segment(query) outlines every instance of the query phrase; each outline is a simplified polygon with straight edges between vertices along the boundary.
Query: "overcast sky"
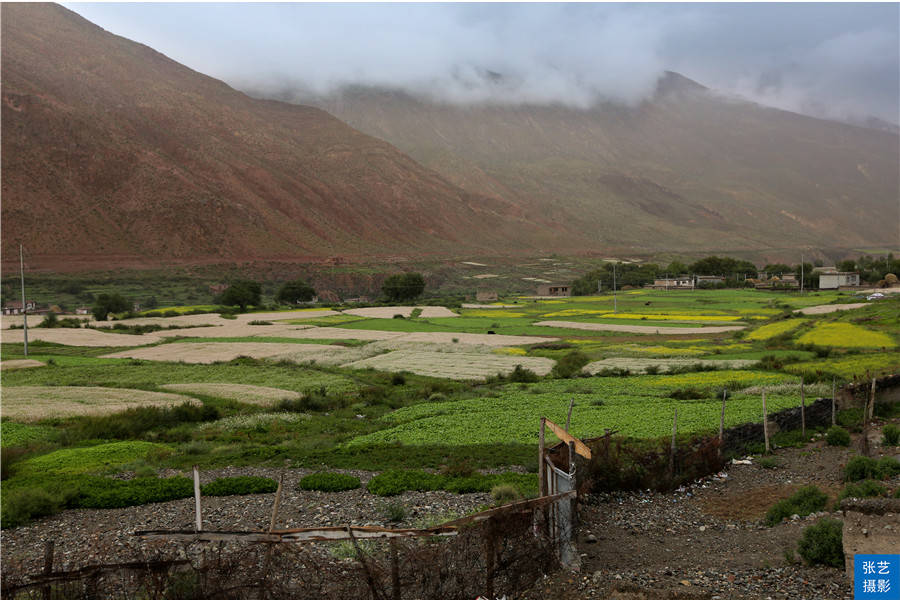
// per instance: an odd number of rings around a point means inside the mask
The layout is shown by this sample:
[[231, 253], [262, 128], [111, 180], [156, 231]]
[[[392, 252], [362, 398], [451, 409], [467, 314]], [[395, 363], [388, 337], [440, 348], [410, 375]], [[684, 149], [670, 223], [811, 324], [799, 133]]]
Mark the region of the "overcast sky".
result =
[[348, 4], [82, 4], [64, 4], [109, 31], [150, 46], [177, 61], [242, 89], [308, 89], [322, 94], [349, 83], [395, 86], [457, 102], [556, 102], [585, 107], [601, 99], [633, 103], [649, 95], [663, 70], [674, 70], [712, 88], [784, 109], [833, 118], [876, 116], [896, 124], [900, 118], [900, 4], [848, 4]]

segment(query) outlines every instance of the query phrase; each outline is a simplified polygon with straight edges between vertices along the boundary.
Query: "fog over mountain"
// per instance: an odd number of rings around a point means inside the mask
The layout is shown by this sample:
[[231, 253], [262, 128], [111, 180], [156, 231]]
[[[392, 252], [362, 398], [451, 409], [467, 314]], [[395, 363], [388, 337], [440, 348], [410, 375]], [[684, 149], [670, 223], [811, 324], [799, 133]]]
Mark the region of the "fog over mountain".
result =
[[738, 95], [763, 104], [810, 115], [865, 124], [877, 123], [872, 117], [896, 126], [900, 99], [900, 9], [897, 4], [748, 4], [97, 4], [65, 5], [112, 32], [145, 43], [183, 64], [242, 89], [282, 95], [287, 91], [324, 95], [351, 84], [395, 88], [450, 103], [553, 104], [582, 108], [609, 101], [632, 105], [651, 96], [663, 71], [674, 70], [722, 93]]

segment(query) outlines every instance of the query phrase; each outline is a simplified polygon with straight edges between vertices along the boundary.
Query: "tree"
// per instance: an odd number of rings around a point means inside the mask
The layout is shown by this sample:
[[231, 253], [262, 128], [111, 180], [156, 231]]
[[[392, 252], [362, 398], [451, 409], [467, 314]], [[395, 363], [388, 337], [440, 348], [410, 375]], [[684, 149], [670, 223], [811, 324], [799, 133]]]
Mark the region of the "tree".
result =
[[118, 293], [100, 294], [96, 299], [92, 311], [94, 318], [98, 321], [106, 321], [110, 313], [120, 313], [128, 311], [132, 308], [132, 304], [126, 299]]
[[242, 311], [246, 311], [247, 307], [251, 305], [259, 305], [261, 296], [261, 285], [257, 282], [246, 280], [238, 280], [232, 284], [218, 297], [217, 302], [227, 306], [239, 306]]
[[299, 302], [310, 302], [315, 295], [315, 290], [303, 280], [298, 279], [296, 280], [287, 282], [283, 284], [276, 294], [275, 299], [277, 302], [285, 304], [295, 304]]
[[397, 302], [414, 299], [423, 293], [425, 286], [425, 281], [421, 274], [417, 273], [404, 273], [392, 275], [386, 278], [382, 286], [382, 291], [389, 301]]
[[675, 276], [688, 273], [688, 266], [681, 262], [676, 260], [671, 262], [665, 269], [666, 273], [671, 276]]

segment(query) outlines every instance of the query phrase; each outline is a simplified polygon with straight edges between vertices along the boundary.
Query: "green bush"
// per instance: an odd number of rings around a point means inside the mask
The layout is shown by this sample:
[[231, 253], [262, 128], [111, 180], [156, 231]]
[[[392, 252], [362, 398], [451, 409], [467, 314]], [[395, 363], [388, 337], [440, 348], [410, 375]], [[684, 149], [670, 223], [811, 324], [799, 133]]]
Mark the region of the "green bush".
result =
[[41, 488], [23, 488], [3, 492], [2, 514], [0, 514], [0, 527], [5, 528], [15, 527], [26, 523], [30, 520], [54, 514], [62, 508], [63, 502], [61, 498]]
[[515, 383], [536, 383], [540, 378], [535, 372], [520, 365], [516, 365], [513, 371], [508, 376], [509, 381]]
[[847, 484], [837, 498], [835, 505], [838, 506], [843, 499], [848, 498], [867, 498], [887, 495], [887, 489], [879, 482], [872, 480], [864, 480], [858, 483]]
[[784, 519], [796, 514], [800, 516], [805, 516], [824, 509], [827, 502], [827, 495], [814, 486], [804, 486], [789, 498], [779, 501], [770, 508], [765, 517], [765, 524], [771, 527], [778, 524]]
[[118, 508], [172, 500], [193, 496], [193, 482], [190, 478], [176, 476], [168, 478], [141, 478], [125, 481], [99, 477], [84, 477], [79, 479], [75, 498], [68, 504], [73, 507], [92, 508]]
[[273, 479], [264, 477], [251, 476], [220, 477], [201, 487], [201, 494], [208, 496], [220, 496], [241, 495], [263, 493], [271, 493], [276, 491], [278, 486], [277, 482]]
[[588, 356], [579, 350], [575, 350], [564, 355], [558, 359], [552, 370], [553, 376], [557, 378], [570, 378], [580, 373], [583, 368], [590, 360]]
[[327, 492], [337, 492], [350, 490], [359, 488], [361, 485], [359, 478], [350, 475], [335, 473], [320, 472], [308, 475], [302, 478], [297, 486], [301, 490], [311, 490]]
[[877, 461], [871, 458], [863, 456], [853, 456], [845, 467], [844, 476], [845, 481], [859, 481], [865, 479], [887, 479], [895, 475], [900, 474], [900, 463], [892, 457], [884, 457]]
[[823, 519], [819, 522], [805, 529], [798, 544], [798, 552], [809, 565], [820, 564], [840, 568], [844, 567], [844, 556], [842, 544], [842, 522], [834, 519]]
[[521, 499], [521, 495], [516, 487], [510, 484], [502, 484], [494, 486], [491, 490], [491, 494], [495, 505], [503, 505], [515, 502]]
[[387, 521], [396, 523], [402, 521], [406, 516], [406, 511], [403, 505], [398, 502], [393, 502], [384, 506], [383, 510], [385, 518]]
[[778, 460], [774, 457], [763, 457], [758, 460], [757, 463], [760, 467], [767, 469], [775, 469], [778, 465]]
[[882, 431], [883, 435], [882, 444], [888, 446], [895, 446], [900, 445], [900, 428], [893, 424], [890, 423], [885, 425]]
[[840, 426], [834, 425], [827, 430], [826, 437], [826, 441], [829, 446], [849, 446], [850, 440], [850, 436], [849, 432]]

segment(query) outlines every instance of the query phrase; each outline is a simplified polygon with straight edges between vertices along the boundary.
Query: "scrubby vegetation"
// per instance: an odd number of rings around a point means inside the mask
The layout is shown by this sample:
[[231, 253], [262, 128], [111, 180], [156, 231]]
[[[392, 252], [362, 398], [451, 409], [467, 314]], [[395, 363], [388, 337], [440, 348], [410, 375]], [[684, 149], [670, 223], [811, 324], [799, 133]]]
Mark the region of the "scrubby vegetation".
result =
[[798, 543], [798, 553], [808, 564], [813, 565], [819, 564], [839, 568], [844, 567], [844, 556], [842, 540], [842, 531], [843, 523], [835, 519], [823, 519], [816, 524], [806, 528], [803, 532], [801, 539]]
[[312, 490], [326, 492], [337, 492], [350, 490], [359, 488], [361, 485], [360, 479], [354, 476], [338, 473], [321, 472], [305, 476], [300, 481], [298, 485], [299, 489], [304, 490]]
[[802, 517], [824, 509], [828, 499], [827, 495], [815, 486], [807, 486], [800, 489], [789, 498], [779, 501], [769, 509], [764, 520], [766, 525], [773, 526], [796, 514]]

